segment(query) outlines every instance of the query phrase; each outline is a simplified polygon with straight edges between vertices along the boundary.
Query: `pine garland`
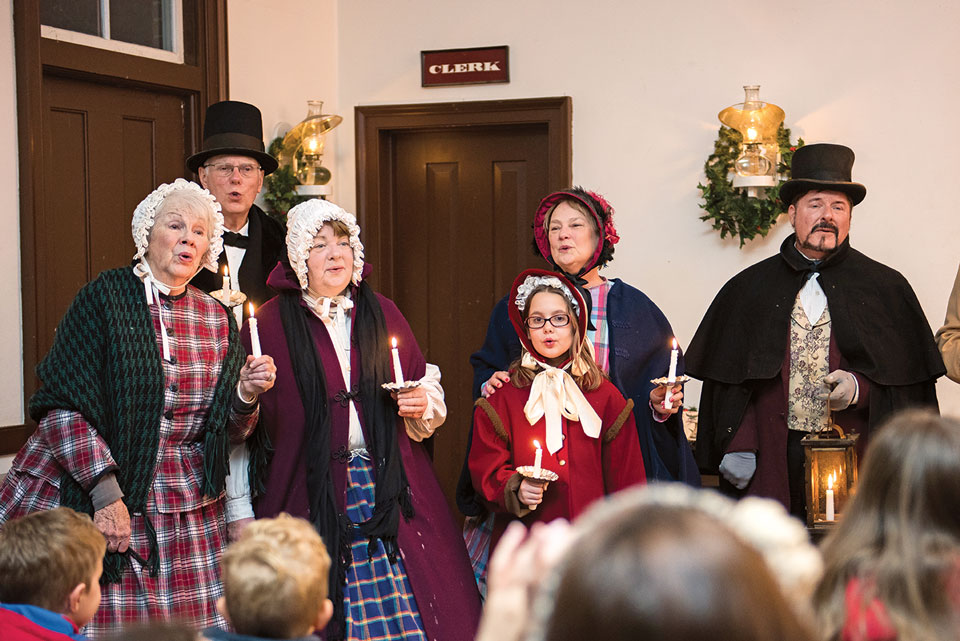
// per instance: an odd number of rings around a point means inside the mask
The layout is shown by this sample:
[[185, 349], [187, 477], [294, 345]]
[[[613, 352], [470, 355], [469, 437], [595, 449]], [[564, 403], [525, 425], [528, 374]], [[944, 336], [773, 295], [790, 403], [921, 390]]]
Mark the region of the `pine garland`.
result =
[[790, 131], [781, 125], [777, 134], [781, 160], [778, 164], [777, 170], [780, 180], [776, 186], [764, 189], [758, 198], [748, 197], [745, 190], [733, 188], [731, 177], [734, 162], [739, 154], [742, 137], [738, 131], [721, 125], [713, 151], [704, 166], [706, 184], [697, 184], [704, 202], [700, 207], [707, 212], [699, 219], [712, 222], [713, 228], [719, 230], [722, 239], [728, 236], [739, 237], [740, 247], [757, 236], [766, 236], [785, 207], [779, 197], [780, 186], [789, 178], [793, 153], [804, 144], [801, 138], [795, 145], [790, 142]]
[[[295, 188], [299, 184], [293, 173], [292, 168], [288, 165], [284, 165], [282, 162], [276, 171], [265, 177], [264, 182], [265, 189], [264, 200], [267, 206], [268, 214], [285, 226], [287, 212], [294, 206], [310, 198], [298, 195]], [[283, 137], [277, 137], [271, 142], [268, 153], [281, 161], [280, 153]]]

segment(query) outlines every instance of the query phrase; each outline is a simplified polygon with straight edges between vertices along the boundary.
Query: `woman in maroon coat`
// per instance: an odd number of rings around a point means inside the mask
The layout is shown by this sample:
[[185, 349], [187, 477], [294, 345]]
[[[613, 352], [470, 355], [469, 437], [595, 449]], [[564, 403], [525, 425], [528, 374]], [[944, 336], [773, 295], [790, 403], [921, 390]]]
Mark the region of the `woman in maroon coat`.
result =
[[[495, 515], [492, 547], [509, 522], [520, 517], [526, 523], [576, 517], [593, 501], [631, 485], [645, 483], [644, 467], [633, 414], [633, 402], [626, 400], [597, 367], [586, 333], [586, 308], [579, 292], [562, 275], [535, 269], [522, 272], [514, 282], [508, 302], [510, 318], [523, 346], [521, 358], [510, 367], [510, 380], [487, 398], [476, 401], [473, 440], [468, 460], [472, 482]], [[520, 475], [517, 467], [535, 465], [539, 447], [542, 467], [558, 474], [558, 479], [549, 483]]]
[[[365, 267], [356, 218], [331, 202], [313, 199], [289, 210], [287, 244], [289, 264], [279, 263], [267, 283], [280, 294], [257, 311], [259, 340], [263, 353], [273, 355], [277, 365], [276, 387], [261, 397], [261, 417], [275, 450], [265, 489], [254, 505], [258, 517], [272, 517], [282, 511], [311, 520], [322, 536], [334, 561], [330, 579], [330, 595], [336, 610], [326, 633], [327, 639], [364, 638], [472, 640], [480, 614], [479, 599], [466, 551], [435, 476], [423, 441], [443, 422], [446, 413], [438, 368], [426, 363], [409, 326], [393, 302], [375, 292], [362, 279]], [[390, 340], [395, 338], [403, 378], [421, 385], [392, 395], [380, 386], [395, 380], [391, 359]], [[250, 344], [249, 325], [242, 336]]]

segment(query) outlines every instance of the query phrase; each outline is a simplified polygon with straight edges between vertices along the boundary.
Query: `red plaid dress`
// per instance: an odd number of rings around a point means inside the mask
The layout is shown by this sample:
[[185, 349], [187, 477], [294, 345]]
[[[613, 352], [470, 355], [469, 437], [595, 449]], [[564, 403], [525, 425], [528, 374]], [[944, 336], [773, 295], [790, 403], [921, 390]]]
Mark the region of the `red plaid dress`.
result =
[[[160, 558], [159, 576], [152, 577], [132, 559], [119, 584], [105, 585], [99, 610], [84, 632], [94, 638], [133, 622], [176, 619], [201, 627], [225, 624], [214, 608], [221, 591], [218, 562], [226, 540], [223, 495], [211, 498], [202, 496], [204, 426], [228, 346], [228, 320], [218, 302], [189, 285], [184, 295], [165, 300], [163, 314], [171, 348], [171, 360], [162, 362], [165, 377], [164, 412], [159, 425], [159, 442], [155, 471], [147, 509], [157, 534]], [[66, 470], [88, 490], [104, 471], [117, 467], [105, 442], [80, 414], [71, 411], [50, 411], [13, 461], [10, 473], [0, 491], [0, 522], [59, 505], [59, 479]], [[233, 442], [244, 440], [257, 424], [258, 412], [246, 414], [231, 411], [228, 428]], [[149, 554], [144, 516], [131, 513], [131, 548], [145, 559]], [[150, 306], [159, 351], [162, 347], [157, 305]]]

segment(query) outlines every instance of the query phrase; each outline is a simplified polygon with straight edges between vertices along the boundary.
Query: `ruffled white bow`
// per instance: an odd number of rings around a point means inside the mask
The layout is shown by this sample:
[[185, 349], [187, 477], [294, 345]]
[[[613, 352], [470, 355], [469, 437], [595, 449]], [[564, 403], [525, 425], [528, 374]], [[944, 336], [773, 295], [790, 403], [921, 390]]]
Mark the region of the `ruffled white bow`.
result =
[[554, 454], [561, 449], [563, 440], [561, 415], [572, 421], [579, 421], [585, 434], [592, 438], [598, 438], [601, 430], [601, 419], [594, 409], [589, 403], [571, 375], [565, 370], [547, 365], [536, 360], [529, 352], [524, 351], [520, 365], [529, 369], [543, 368], [534, 378], [529, 396], [524, 408], [524, 413], [531, 426], [544, 416], [546, 424], [546, 445], [549, 453]]
[[170, 349], [168, 336], [163, 317], [163, 308], [159, 294], [169, 295], [171, 287], [155, 278], [149, 266], [145, 260], [141, 260], [133, 266], [134, 274], [143, 282], [145, 291], [146, 300], [148, 305], [156, 304], [157, 306], [161, 331], [161, 337], [163, 356], [164, 360], [170, 361]]

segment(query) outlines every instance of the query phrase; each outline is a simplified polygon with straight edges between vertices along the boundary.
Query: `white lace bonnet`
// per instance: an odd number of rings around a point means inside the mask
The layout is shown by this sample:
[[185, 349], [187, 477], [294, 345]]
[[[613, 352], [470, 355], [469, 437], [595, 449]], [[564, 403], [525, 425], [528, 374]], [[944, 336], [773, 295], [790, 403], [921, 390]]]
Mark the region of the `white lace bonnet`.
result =
[[332, 202], [320, 199], [311, 199], [293, 207], [288, 211], [286, 241], [288, 257], [302, 289], [306, 290], [308, 286], [308, 278], [307, 259], [315, 237], [326, 223], [337, 219], [349, 229], [349, 242], [353, 252], [353, 271], [351, 282], [355, 285], [359, 284], [364, 264], [364, 249], [359, 237], [360, 229], [354, 216]]
[[148, 249], [150, 232], [154, 226], [157, 213], [166, 197], [172, 193], [181, 190], [195, 191], [202, 201], [209, 203], [212, 224], [209, 246], [201, 261], [201, 266], [213, 272], [218, 272], [218, 260], [223, 248], [222, 240], [224, 221], [220, 205], [215, 198], [208, 190], [193, 182], [178, 177], [173, 183], [161, 184], [142, 201], [137, 206], [133, 215], [131, 226], [136, 249], [134, 260], [142, 260]]
[[517, 308], [521, 311], [525, 310], [526, 303], [531, 294], [536, 288], [544, 285], [561, 291], [566, 299], [570, 302], [576, 315], [579, 315], [580, 306], [578, 301], [565, 284], [558, 278], [554, 276], [545, 276], [531, 275], [526, 277], [523, 283], [518, 286], [515, 301]]

